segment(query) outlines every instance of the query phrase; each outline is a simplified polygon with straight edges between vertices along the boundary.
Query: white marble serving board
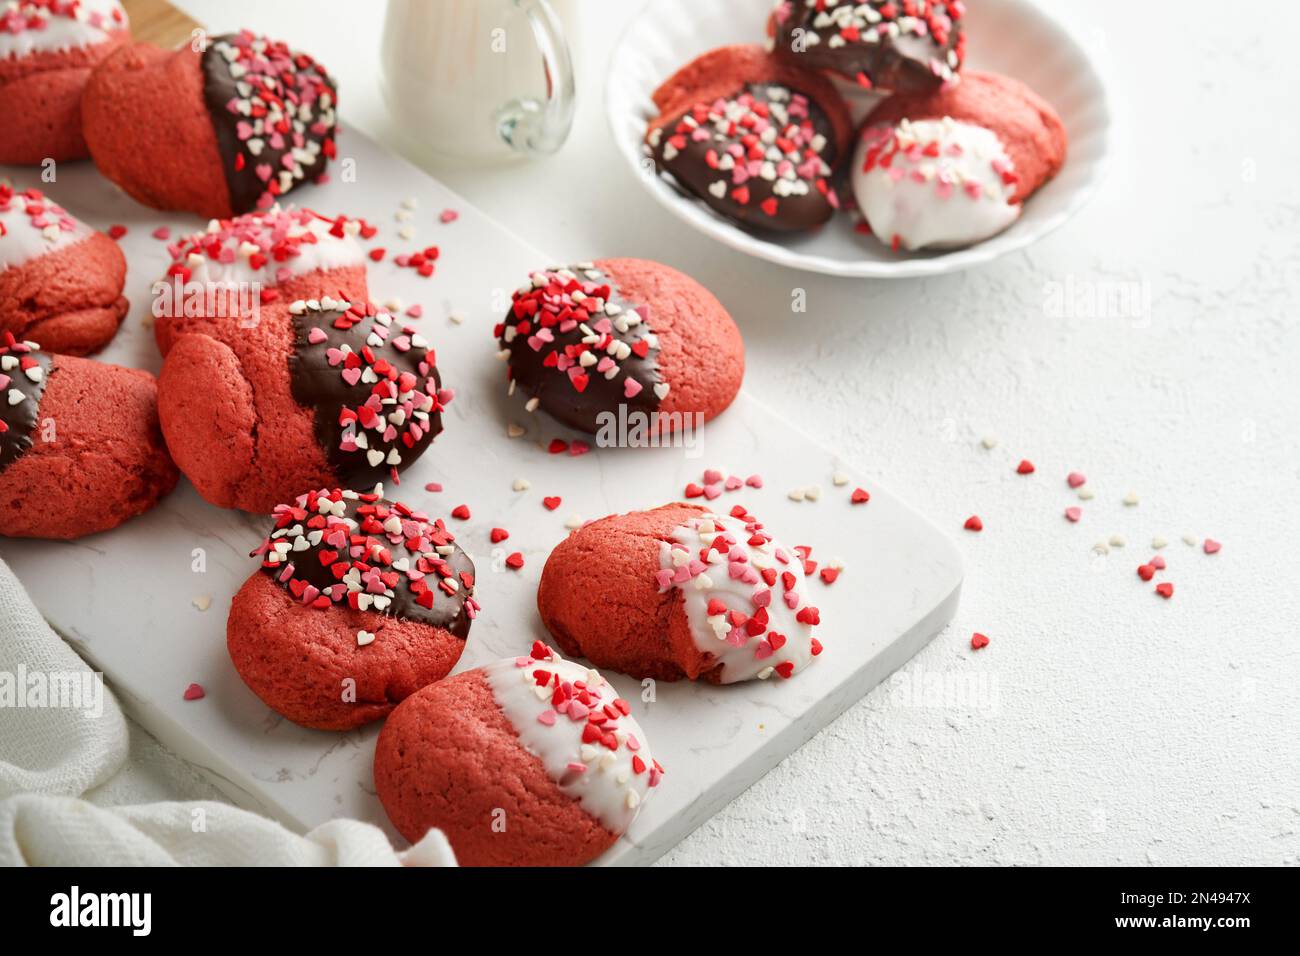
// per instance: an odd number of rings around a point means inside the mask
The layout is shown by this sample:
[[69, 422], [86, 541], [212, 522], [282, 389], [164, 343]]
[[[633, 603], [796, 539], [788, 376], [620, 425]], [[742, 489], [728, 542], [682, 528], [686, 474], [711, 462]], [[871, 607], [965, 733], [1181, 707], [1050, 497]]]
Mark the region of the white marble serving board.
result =
[[[533, 270], [569, 256], [572, 250], [535, 251], [424, 173], [355, 132], [343, 133], [333, 181], [294, 194], [295, 201], [329, 214], [363, 216], [381, 228], [369, 246], [384, 245], [390, 259], [370, 268], [372, 298], [425, 306], [419, 323], [435, 346], [443, 379], [457, 390], [441, 436], [390, 493], [439, 516], [466, 502], [473, 519], [448, 522], [477, 565], [482, 615], [475, 621], [459, 670], [521, 652], [546, 635], [535, 609], [535, 587], [549, 550], [568, 533], [564, 523], [673, 501], [711, 465], [742, 476], [760, 473], [766, 486], [722, 495], [713, 506], [723, 512], [743, 502], [788, 545], [810, 544], [814, 559], [843, 561], [846, 570], [832, 587], [811, 581], [812, 602], [822, 608], [824, 655], [796, 678], [723, 687], [660, 683], [651, 703], [632, 680], [611, 674], [645, 729], [668, 774], [633, 826], [600, 862], [646, 864], [665, 852], [918, 651], [954, 614], [963, 573], [958, 554], [944, 534], [884, 489], [856, 477], [844, 488], [832, 485], [831, 474], [845, 465], [758, 400], [754, 382], [722, 417], [707, 425], [696, 448], [596, 449], [583, 457], [547, 454], [545, 442], [570, 435], [507, 397], [491, 331], [512, 290]], [[231, 597], [258, 565], [248, 554], [268, 528], [266, 519], [209, 507], [185, 481], [159, 508], [113, 531], [69, 543], [0, 539], [0, 554], [11, 564], [45, 616], [108, 680], [130, 712], [159, 739], [202, 768], [237, 802], [302, 829], [345, 815], [389, 826], [374, 792], [371, 765], [378, 725], [342, 734], [302, 729], [272, 713], [242, 684], [226, 656], [225, 621]], [[203, 225], [190, 217], [159, 214], [137, 205], [82, 163], [60, 166], [56, 183], [38, 183], [31, 170], [3, 169], [19, 186], [39, 185], [71, 211], [96, 226], [124, 223], [131, 314], [102, 359], [156, 371], [161, 364], [148, 326], [149, 288], [168, 265], [164, 244], [149, 234], [163, 224], [177, 237]], [[432, 245], [442, 248], [435, 278], [426, 279], [390, 263], [393, 253]], [[416, 199], [413, 240], [400, 240], [395, 213], [404, 199]], [[820, 485], [820, 501], [793, 503], [789, 489]], [[501, 558], [514, 549], [526, 555], [522, 571], [505, 569]], [[857, 484], [870, 489], [869, 504], [850, 506], [849, 491]], [[186, 703], [181, 694], [192, 681], [204, 685], [206, 698]], [[493, 525], [508, 528], [510, 540], [494, 547], [486, 536]], [[507, 421], [528, 425], [527, 437], [508, 439]], [[457, 222], [441, 225], [437, 214], [448, 207], [461, 213]], [[564, 498], [554, 513], [541, 505], [547, 494]], [[513, 492], [514, 478], [527, 477], [531, 491]], [[194, 571], [196, 549], [202, 549], [207, 569]], [[428, 481], [444, 484], [440, 495], [424, 491]], [[205, 595], [212, 599], [206, 612], [192, 602]], [[354, 162], [355, 182], [341, 175]]]

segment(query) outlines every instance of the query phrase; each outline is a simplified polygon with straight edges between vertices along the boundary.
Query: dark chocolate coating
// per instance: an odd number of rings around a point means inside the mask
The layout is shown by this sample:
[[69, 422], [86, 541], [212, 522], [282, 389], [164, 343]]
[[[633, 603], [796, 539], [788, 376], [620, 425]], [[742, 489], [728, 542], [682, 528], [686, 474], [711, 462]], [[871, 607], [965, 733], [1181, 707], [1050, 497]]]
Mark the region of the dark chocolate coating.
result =
[[[0, 357], [12, 356], [21, 363], [8, 369], [0, 369], [0, 373], [9, 378], [9, 382], [0, 391], [0, 422], [4, 430], [0, 432], [0, 471], [29, 450], [35, 441], [33, 437], [39, 421], [39, 406], [52, 370], [51, 357], [45, 353], [26, 350], [21, 344], [0, 345]], [[32, 381], [21, 366], [24, 361], [33, 362], [43, 370], [39, 381]], [[11, 389], [23, 394], [23, 401], [10, 405], [9, 395]]]
[[[769, 180], [759, 176], [750, 176], [741, 183], [735, 183], [731, 171], [718, 169], [716, 164], [729, 145], [738, 144], [751, 135], [748, 129], [738, 126], [733, 133], [720, 132], [710, 123], [701, 124], [710, 130], [708, 139], [695, 139], [682, 124], [683, 117], [691, 115], [691, 110], [686, 111], [664, 127], [651, 147], [651, 153], [658, 169], [672, 174], [675, 179], [709, 206], [728, 218], [749, 226], [783, 232], [801, 231], [825, 223], [835, 211], [826, 193], [832, 188], [829, 173], [836, 163], [836, 136], [829, 118], [816, 102], [808, 98], [808, 121], [814, 133], [824, 138], [825, 144], [819, 155], [828, 168], [825, 175], [803, 180], [807, 186], [806, 192], [781, 196], [776, 193], [777, 179]], [[774, 103], [781, 107], [788, 104], [793, 91], [779, 84], [751, 83], [736, 91], [728, 101], [748, 92], [757, 105], [769, 110]], [[718, 181], [725, 184], [725, 193], [720, 197], [709, 191]], [[769, 213], [764, 203], [775, 203], [775, 209]], [[674, 153], [670, 159], [665, 156], [670, 146]]]
[[[336, 103], [335, 82], [322, 67], [306, 55], [291, 53], [283, 44], [273, 43], [273, 54], [278, 63], [293, 63], [295, 83], [286, 84], [282, 77], [247, 74], [237, 79], [231, 74], [231, 64], [220, 51], [219, 46], [241, 38], [239, 34], [227, 34], [211, 38], [201, 57], [205, 100], [217, 139], [233, 214], [239, 215], [256, 209], [266, 192], [277, 198], [288, 191], [280, 189], [277, 178], [283, 167], [283, 158], [293, 152], [295, 137], [320, 143], [323, 147], [310, 161], [301, 163], [303, 174], [295, 179], [294, 187], [313, 180], [323, 172], [332, 153], [336, 126], [331, 122], [323, 134], [311, 128], [319, 119], [319, 111], [312, 105], [310, 118], [305, 121], [297, 115], [305, 97], [297, 82], [316, 91], [327, 89]], [[255, 156], [248, 145], [248, 139], [239, 137], [239, 124], [252, 122], [255, 118], [231, 109], [231, 102], [244, 99], [237, 85], [242, 82], [250, 84], [263, 100], [285, 105], [286, 115], [275, 129], [283, 138], [282, 148], [275, 148], [270, 141], [270, 132], [259, 137], [265, 144]], [[260, 165], [272, 170], [270, 180], [263, 180], [256, 171]]]
[[[565, 307], [557, 313], [540, 310], [536, 316], [520, 311], [522, 303], [540, 291], [533, 288], [527, 297], [517, 293], [513, 306], [496, 332], [502, 348], [509, 350], [508, 372], [516, 387], [526, 396], [539, 398], [539, 407], [566, 426], [593, 434], [601, 428], [597, 419], [601, 412], [618, 413], [619, 406], [651, 416], [661, 404], [653, 386], [663, 381], [658, 365], [658, 348], [645, 340], [653, 331], [653, 315], [647, 303], [625, 300], [609, 276], [589, 265], [566, 267], [578, 277], [567, 284], [580, 283], [588, 294], [616, 304], [622, 314], [634, 309], [643, 321], [621, 332], [614, 324], [614, 318], [602, 312], [590, 317], [583, 311]], [[587, 383], [581, 391], [574, 385], [570, 375], [551, 364], [562, 354], [576, 362], [582, 350], [590, 350], [598, 357], [606, 355], [607, 339], [622, 342], [634, 351], [618, 362], [620, 373], [610, 380], [593, 365], [586, 369]], [[540, 329], [548, 329], [555, 339], [536, 350], [528, 341]], [[602, 338], [595, 347], [584, 343], [583, 323]], [[625, 378], [631, 378], [642, 386], [641, 391], [629, 399], [625, 394]], [[599, 333], [592, 325], [608, 318], [611, 327], [607, 333]], [[558, 295], [561, 287], [554, 270], [546, 270], [553, 278], [550, 290]], [[561, 325], [572, 320], [576, 314], [579, 324], [565, 332]], [[507, 329], [526, 329], [507, 341]]]
[[[855, 15], [846, 34], [838, 25], [816, 26], [815, 21], [824, 12], [833, 14], [837, 8], [862, 6], [861, 0], [826, 0], [820, 10], [797, 1], [787, 5], [789, 13], [783, 21], [779, 10], [774, 16], [774, 53], [785, 60], [807, 68], [829, 70], [857, 83], [864, 76], [872, 88], [881, 92], [920, 92], [936, 89], [959, 71], [964, 47], [962, 19], [965, 5], [957, 0], [869, 0], [868, 5], [881, 15], [877, 24]], [[894, 37], [886, 36], [869, 43], [864, 39], [874, 28], [909, 18], [927, 22], [924, 35], [907, 30]], [[829, 40], [839, 34], [847, 41], [842, 46], [832, 47]], [[957, 52], [957, 68], [949, 66], [948, 52]], [[808, 34], [816, 34], [818, 42], [808, 43]], [[933, 67], [940, 63], [938, 74]]]
[[[383, 462], [372, 466], [364, 448], [346, 452], [340, 447], [346, 433], [365, 433], [370, 450], [382, 451], [386, 457], [395, 448], [403, 459], [396, 467], [399, 472], [416, 460], [443, 429], [437, 395], [441, 385], [432, 350], [414, 347], [401, 351], [393, 344], [396, 339], [418, 333], [393, 321], [386, 341], [377, 345], [370, 338], [372, 330], [384, 328], [375, 321], [373, 305], [365, 307], [371, 315], [361, 316], [357, 310], [307, 311], [292, 315], [294, 330], [294, 350], [289, 359], [291, 393], [297, 402], [314, 410], [314, 433], [342, 487], [369, 488], [390, 478], [393, 466]], [[408, 442], [411, 415], [387, 442], [372, 428], [359, 429], [350, 421], [345, 425], [342, 416], [357, 412], [373, 396], [395, 388], [405, 375], [423, 393], [435, 398], [421, 436]], [[349, 384], [342, 375], [348, 365], [375, 371], [378, 382]], [[331, 366], [329, 352], [346, 348], [355, 356]], [[315, 328], [320, 330], [314, 343], [309, 338]], [[382, 405], [386, 412], [398, 406]]]
[[[264, 550], [279, 537], [270, 536], [256, 554], [263, 554], [262, 569], [301, 602], [305, 584], [324, 592], [326, 588], [336, 588], [340, 598], [322, 607], [349, 602], [341, 580], [354, 568], [364, 576], [376, 571], [392, 603], [378, 613], [431, 625], [463, 639], [469, 634], [471, 619], [466, 603], [473, 595], [475, 566], [440, 519], [433, 521], [415, 516], [401, 505], [368, 493], [347, 499], [344, 517], [321, 515], [314, 505], [321, 493], [312, 492], [304, 503], [277, 508], [277, 529], [302, 526], [303, 537], [315, 531], [323, 532], [320, 542], [303, 550], [289, 551], [287, 561], [293, 564], [293, 575], [281, 581], [286, 563], [268, 564]], [[404, 522], [397, 541], [382, 526], [395, 514]], [[348, 537], [348, 545], [341, 548], [328, 540], [340, 528]], [[447, 577], [454, 578], [458, 586], [450, 593], [439, 584]], [[410, 563], [407, 571], [396, 570], [392, 565], [404, 559]], [[454, 549], [445, 556], [436, 553], [440, 545]], [[433, 593], [427, 605], [421, 602], [421, 595]], [[316, 608], [305, 604], [304, 612], [309, 613]], [[411, 570], [423, 576], [413, 580]]]

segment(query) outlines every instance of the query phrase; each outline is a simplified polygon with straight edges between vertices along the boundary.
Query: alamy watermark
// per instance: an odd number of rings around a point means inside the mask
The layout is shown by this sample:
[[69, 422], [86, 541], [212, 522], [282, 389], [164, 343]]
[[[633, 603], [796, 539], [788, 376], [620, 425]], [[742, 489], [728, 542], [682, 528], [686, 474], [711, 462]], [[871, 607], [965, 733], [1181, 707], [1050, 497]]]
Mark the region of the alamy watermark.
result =
[[1047, 317], [1059, 319], [1079, 319], [1126, 320], [1134, 328], [1150, 327], [1152, 315], [1152, 297], [1150, 283], [1144, 280], [1080, 280], [1067, 273], [1063, 281], [1052, 280], [1044, 284], [1044, 312]]
[[101, 717], [104, 711], [104, 685], [102, 673], [87, 670], [65, 671], [28, 670], [27, 666], [20, 663], [15, 671], [0, 671], [0, 709], [72, 709], [82, 711], [84, 717], [94, 719]]
[[152, 312], [154, 318], [236, 318], [240, 328], [253, 328], [259, 324], [262, 287], [260, 282], [232, 282], [224, 283], [183, 281], [181, 275], [174, 275], [167, 279], [156, 281], [151, 288], [153, 297]]
[[684, 448], [687, 458], [699, 458], [703, 453], [701, 437], [704, 424], [704, 414], [699, 412], [667, 412], [636, 409], [621, 403], [613, 410], [600, 411], [596, 417], [597, 429], [595, 439], [597, 447], [607, 448], [648, 447]]

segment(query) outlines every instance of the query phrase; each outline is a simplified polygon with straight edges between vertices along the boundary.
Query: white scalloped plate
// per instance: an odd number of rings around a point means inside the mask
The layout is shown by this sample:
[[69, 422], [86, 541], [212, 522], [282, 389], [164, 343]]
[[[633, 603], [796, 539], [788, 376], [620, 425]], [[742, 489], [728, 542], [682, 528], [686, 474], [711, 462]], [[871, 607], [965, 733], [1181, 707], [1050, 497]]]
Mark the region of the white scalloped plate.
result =
[[987, 263], [1006, 253], [1026, 247], [1058, 228], [1085, 204], [1100, 184], [1111, 145], [1111, 116], [1104, 78], [1083, 48], [1060, 23], [1029, 0], [973, 0], [967, 5], [968, 68], [1002, 73], [1020, 79], [1046, 98], [1061, 115], [1070, 139], [1069, 154], [1059, 175], [1029, 200], [1020, 219], [1003, 233], [968, 248], [930, 253], [894, 253], [874, 238], [854, 232], [851, 216], [841, 214], [816, 233], [795, 237], [770, 237], [747, 232], [719, 216], [699, 200], [680, 191], [670, 179], [656, 174], [642, 146], [646, 123], [655, 115], [650, 93], [676, 69], [704, 51], [726, 44], [762, 41], [770, 0], [650, 0], [627, 28], [612, 54], [606, 93], [607, 118], [620, 151], [637, 172], [637, 178], [664, 207], [696, 229], [739, 251], [792, 268], [841, 276], [882, 278], [932, 276]]

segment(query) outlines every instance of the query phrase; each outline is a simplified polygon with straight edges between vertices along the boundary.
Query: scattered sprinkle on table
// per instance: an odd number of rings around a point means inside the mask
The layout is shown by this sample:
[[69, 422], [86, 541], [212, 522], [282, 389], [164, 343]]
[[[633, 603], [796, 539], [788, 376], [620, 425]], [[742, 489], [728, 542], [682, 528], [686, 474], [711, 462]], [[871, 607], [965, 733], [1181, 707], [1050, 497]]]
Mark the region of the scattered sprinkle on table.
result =
[[973, 632], [970, 642], [970, 645], [973, 650], [979, 650], [989, 645], [989, 638], [978, 632]]
[[193, 598], [192, 602], [195, 608], [202, 612], [208, 610], [212, 603], [212, 599], [210, 595], [201, 595]]
[[963, 526], [965, 530], [976, 532], [982, 531], [984, 526], [981, 518], [977, 515], [972, 515], [966, 519]]
[[524, 558], [521, 552], [512, 552], [505, 560], [506, 565], [512, 569], [516, 570], [521, 569], [524, 565]]
[[467, 505], [461, 504], [452, 509], [451, 513], [452, 517], [461, 520], [468, 520], [471, 516], [471, 512]]
[[1035, 467], [1032, 462], [1026, 459], [1022, 459], [1016, 467], [1016, 473], [1022, 475], [1027, 475], [1035, 472]]
[[199, 683], [190, 683], [183, 693], [183, 700], [190, 701], [201, 699], [205, 697], [205, 690]]

